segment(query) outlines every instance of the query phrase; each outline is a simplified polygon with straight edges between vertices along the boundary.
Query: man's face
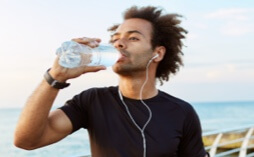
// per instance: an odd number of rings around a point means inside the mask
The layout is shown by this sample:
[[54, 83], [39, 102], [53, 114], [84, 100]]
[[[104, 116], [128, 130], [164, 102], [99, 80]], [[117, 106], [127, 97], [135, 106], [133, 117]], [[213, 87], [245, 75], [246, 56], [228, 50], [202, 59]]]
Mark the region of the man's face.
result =
[[148, 62], [152, 57], [153, 55], [152, 51], [153, 53], [151, 42], [152, 26], [150, 22], [142, 19], [134, 18], [133, 19], [129, 19], [124, 21], [117, 29], [115, 33], [112, 35], [111, 42], [112, 40], [114, 46], [118, 49], [121, 54], [119, 59], [115, 65], [114, 64], [113, 69], [116, 73], [124, 75], [128, 75], [135, 74], [135, 72], [137, 72], [144, 71]]

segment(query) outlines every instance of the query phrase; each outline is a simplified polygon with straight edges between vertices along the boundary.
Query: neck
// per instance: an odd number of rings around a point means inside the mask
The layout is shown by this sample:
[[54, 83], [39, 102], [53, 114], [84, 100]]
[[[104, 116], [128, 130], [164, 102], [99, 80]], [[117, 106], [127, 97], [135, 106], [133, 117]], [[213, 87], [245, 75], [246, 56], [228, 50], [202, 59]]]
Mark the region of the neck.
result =
[[[133, 99], [140, 99], [140, 95], [141, 89], [146, 79], [146, 78], [145, 74], [144, 74], [140, 76], [136, 75], [136, 77], [131, 76], [133, 77], [120, 76], [119, 87], [119, 89], [123, 96]], [[144, 87], [143, 88], [142, 95], [142, 99], [148, 99], [153, 97], [157, 95], [158, 94], [158, 90], [156, 88], [156, 81], [154, 76], [149, 76], [149, 78]]]

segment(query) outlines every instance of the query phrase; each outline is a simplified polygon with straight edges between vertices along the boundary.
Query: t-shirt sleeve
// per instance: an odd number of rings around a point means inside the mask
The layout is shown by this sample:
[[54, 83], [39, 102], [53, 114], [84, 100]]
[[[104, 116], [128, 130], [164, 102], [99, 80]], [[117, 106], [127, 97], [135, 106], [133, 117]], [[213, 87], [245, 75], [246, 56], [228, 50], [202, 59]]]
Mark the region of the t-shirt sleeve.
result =
[[202, 134], [200, 122], [198, 116], [193, 108], [190, 106], [187, 111], [184, 123], [183, 131], [183, 135], [179, 146], [179, 157], [205, 157], [206, 153], [204, 149], [204, 146], [202, 140]]
[[59, 108], [60, 109], [67, 115], [71, 122], [73, 127], [72, 132], [74, 132], [80, 129], [81, 128], [87, 128], [88, 126], [88, 108], [91, 101], [92, 96], [91, 92], [92, 94], [91, 90], [86, 90], [88, 91], [83, 91], [83, 92], [77, 95], [76, 95], [71, 99], [66, 102], [65, 105]]

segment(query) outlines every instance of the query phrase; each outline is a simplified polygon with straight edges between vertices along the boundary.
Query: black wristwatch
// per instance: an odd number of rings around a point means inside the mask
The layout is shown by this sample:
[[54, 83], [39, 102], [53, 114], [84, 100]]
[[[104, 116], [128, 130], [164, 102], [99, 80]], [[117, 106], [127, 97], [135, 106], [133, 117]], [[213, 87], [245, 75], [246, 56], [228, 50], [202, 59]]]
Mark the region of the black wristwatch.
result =
[[67, 87], [71, 84], [69, 83], [63, 82], [59, 82], [52, 77], [49, 73], [50, 69], [49, 69], [45, 72], [44, 77], [45, 79], [49, 85], [57, 89], [62, 89]]

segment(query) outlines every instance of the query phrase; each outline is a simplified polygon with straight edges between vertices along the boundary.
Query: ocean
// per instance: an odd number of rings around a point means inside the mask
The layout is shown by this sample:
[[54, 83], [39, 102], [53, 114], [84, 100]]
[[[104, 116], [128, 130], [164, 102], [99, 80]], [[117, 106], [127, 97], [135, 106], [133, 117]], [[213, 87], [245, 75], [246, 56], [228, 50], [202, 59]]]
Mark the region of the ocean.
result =
[[[13, 145], [13, 135], [16, 124], [21, 111], [21, 109], [15, 108], [7, 109], [9, 108], [0, 108], [0, 157], [58, 157], [77, 157], [90, 154], [90, 149], [87, 131], [84, 129], [82, 129], [69, 136], [55, 144], [46, 147], [31, 151], [28, 151], [17, 148]], [[200, 118], [203, 132], [220, 129], [232, 128], [235, 127], [249, 125], [254, 125], [254, 101], [247, 101], [243, 102], [214, 102], [192, 103], [192, 104]]]

